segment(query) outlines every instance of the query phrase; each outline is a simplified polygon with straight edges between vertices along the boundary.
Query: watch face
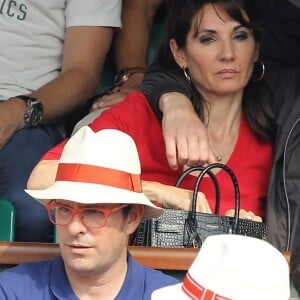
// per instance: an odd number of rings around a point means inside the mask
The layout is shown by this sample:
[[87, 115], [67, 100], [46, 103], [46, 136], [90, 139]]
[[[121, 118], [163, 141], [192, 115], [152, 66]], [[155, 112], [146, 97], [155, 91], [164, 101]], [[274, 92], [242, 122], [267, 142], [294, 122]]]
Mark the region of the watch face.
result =
[[143, 75], [146, 71], [146, 68], [144, 67], [128, 67], [130, 68], [125, 68], [119, 71], [115, 77], [114, 80], [114, 85], [116, 86], [120, 86], [128, 80], [131, 75], [138, 73], [143, 73]]
[[27, 110], [24, 116], [25, 123], [27, 127], [36, 126], [40, 124], [43, 118], [43, 114], [44, 112], [42, 103], [40, 102], [36, 99], [31, 99], [33, 100], [28, 100], [27, 105]]
[[43, 107], [41, 103], [39, 102], [32, 104], [32, 112], [30, 118], [30, 122], [31, 126], [35, 126], [39, 125], [42, 120], [43, 116]]
[[128, 80], [129, 76], [128, 77], [128, 73], [123, 70], [122, 70], [115, 76], [114, 80], [114, 84], [118, 86], [119, 85], [121, 85]]

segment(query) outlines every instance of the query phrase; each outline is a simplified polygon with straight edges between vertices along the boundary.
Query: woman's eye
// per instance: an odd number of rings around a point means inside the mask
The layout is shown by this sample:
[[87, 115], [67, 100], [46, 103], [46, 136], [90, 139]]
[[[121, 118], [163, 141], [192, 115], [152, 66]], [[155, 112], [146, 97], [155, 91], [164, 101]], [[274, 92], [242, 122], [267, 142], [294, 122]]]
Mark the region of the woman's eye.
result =
[[212, 43], [215, 39], [211, 36], [204, 36], [200, 37], [200, 42], [203, 44], [208, 44]]
[[237, 33], [234, 37], [234, 39], [242, 41], [242, 40], [246, 40], [248, 37], [248, 33], [246, 32], [241, 32]]

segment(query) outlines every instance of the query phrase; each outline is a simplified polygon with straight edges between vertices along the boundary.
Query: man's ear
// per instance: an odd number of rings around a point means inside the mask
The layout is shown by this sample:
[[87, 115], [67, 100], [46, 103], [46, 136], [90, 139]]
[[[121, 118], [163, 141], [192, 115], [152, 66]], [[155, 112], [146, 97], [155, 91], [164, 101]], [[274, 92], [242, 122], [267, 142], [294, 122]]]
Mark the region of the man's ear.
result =
[[185, 55], [183, 50], [179, 48], [174, 38], [169, 41], [169, 46], [174, 58], [174, 59], [178, 65], [181, 69], [185, 69], [187, 66], [186, 67], [186, 62]]
[[134, 204], [136, 205], [132, 205], [127, 217], [127, 232], [129, 235], [135, 232], [136, 229], [139, 225], [142, 219], [144, 212], [144, 205], [142, 205]]

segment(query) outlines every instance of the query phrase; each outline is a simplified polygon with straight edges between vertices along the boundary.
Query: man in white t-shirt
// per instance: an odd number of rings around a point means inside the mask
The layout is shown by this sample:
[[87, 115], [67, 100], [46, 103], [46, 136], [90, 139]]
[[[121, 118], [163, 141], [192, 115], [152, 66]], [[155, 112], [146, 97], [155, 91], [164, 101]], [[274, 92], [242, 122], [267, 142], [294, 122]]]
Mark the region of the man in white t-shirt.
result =
[[52, 227], [49, 222], [45, 209], [24, 193], [24, 189], [30, 173], [43, 154], [63, 138], [57, 126], [68, 114], [84, 105], [88, 98], [94, 94], [100, 75], [105, 57], [110, 46], [115, 26], [120, 28], [121, 0], [57, 0], [45, 1], [31, 0], [21, 1], [0, 1], [0, 38], [1, 42], [0, 53], [0, 128], [0, 199], [7, 199], [15, 205], [17, 218], [16, 241], [51, 241]]

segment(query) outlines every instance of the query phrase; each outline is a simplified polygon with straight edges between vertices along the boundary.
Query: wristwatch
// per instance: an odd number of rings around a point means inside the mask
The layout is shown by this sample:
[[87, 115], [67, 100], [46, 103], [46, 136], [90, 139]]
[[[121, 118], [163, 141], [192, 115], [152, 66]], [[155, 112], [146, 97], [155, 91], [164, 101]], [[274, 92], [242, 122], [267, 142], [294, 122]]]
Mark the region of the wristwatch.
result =
[[40, 124], [43, 119], [44, 110], [43, 105], [37, 98], [31, 97], [27, 95], [19, 95], [15, 97], [14, 97], [22, 100], [26, 102], [27, 107], [24, 114], [25, 128], [34, 127], [40, 125]]
[[117, 73], [117, 74], [114, 79], [114, 85], [116, 86], [120, 86], [126, 82], [129, 78], [131, 76], [134, 74], [139, 73], [145, 73], [147, 69], [148, 68], [142, 67], [130, 67], [122, 69]]

